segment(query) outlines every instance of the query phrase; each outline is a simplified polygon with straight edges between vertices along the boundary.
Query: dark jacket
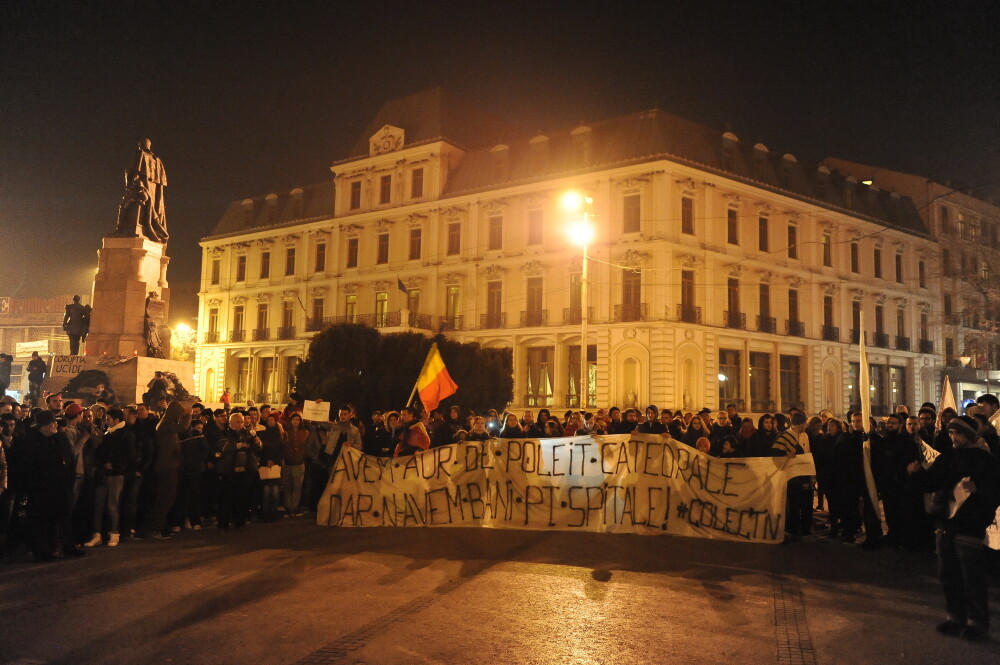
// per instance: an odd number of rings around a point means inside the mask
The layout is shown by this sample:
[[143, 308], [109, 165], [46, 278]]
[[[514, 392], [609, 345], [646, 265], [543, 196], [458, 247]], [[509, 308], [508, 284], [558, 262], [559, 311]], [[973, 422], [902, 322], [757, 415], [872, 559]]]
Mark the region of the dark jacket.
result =
[[948, 532], [980, 539], [985, 538], [985, 530], [996, 519], [996, 510], [1000, 502], [1000, 463], [985, 449], [977, 447], [962, 447], [949, 450], [941, 454], [928, 469], [921, 469], [911, 476], [913, 483], [922, 491], [928, 493], [943, 490], [950, 493], [959, 481], [966, 477], [970, 477], [977, 488], [959, 508], [952, 519], [936, 518], [937, 527]]
[[188, 473], [195, 473], [204, 471], [206, 467], [206, 463], [210, 458], [210, 447], [207, 438], [202, 433], [198, 433], [193, 429], [187, 432], [181, 443], [183, 466], [184, 471]]
[[[105, 433], [103, 440], [97, 448], [95, 455], [95, 462], [99, 472], [105, 476], [122, 476], [129, 470], [132, 460], [135, 455], [136, 441], [131, 431], [123, 425], [117, 429]], [[106, 463], [111, 465], [110, 470], [105, 467]]]
[[76, 475], [75, 470], [75, 457], [71, 446], [64, 434], [58, 432], [51, 436], [46, 436], [33, 427], [29, 433], [25, 457], [26, 467], [25, 487], [28, 497], [28, 505], [29, 515], [44, 517], [66, 517], [68, 512]]
[[255, 456], [260, 454], [260, 448], [258, 437], [254, 436], [247, 429], [234, 430], [228, 428], [218, 440], [219, 448], [214, 452], [215, 458], [215, 470], [221, 475], [227, 476], [243, 474], [256, 476], [258, 466]]
[[182, 452], [180, 438], [190, 427], [192, 417], [190, 412], [186, 413], [185, 407], [179, 402], [175, 401], [169, 403], [163, 416], [157, 426], [155, 434], [156, 448], [156, 457], [155, 468], [157, 472], [180, 471], [183, 463]]

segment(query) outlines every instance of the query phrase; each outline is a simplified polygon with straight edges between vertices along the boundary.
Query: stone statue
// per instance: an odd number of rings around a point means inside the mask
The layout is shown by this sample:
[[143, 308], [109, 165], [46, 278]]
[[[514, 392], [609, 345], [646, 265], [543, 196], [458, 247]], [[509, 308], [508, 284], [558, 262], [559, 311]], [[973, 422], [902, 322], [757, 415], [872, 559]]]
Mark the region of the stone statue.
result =
[[79, 355], [80, 342], [85, 341], [89, 330], [91, 309], [89, 305], [80, 305], [81, 296], [74, 295], [72, 303], [65, 306], [65, 311], [62, 329], [68, 334], [70, 342], [70, 355]]
[[161, 340], [157, 331], [158, 321], [162, 319], [162, 314], [164, 309], [164, 305], [163, 301], [159, 299], [155, 292], [150, 292], [146, 298], [146, 302], [144, 320], [144, 335], [146, 346], [146, 357], [164, 359]]
[[130, 169], [125, 172], [125, 191], [119, 206], [118, 221], [115, 235], [133, 237], [141, 235], [155, 242], [166, 243], [168, 237], [165, 214], [164, 199], [164, 187], [168, 184], [162, 161], [151, 150], [151, 141], [147, 138], [140, 141], [135, 159]]

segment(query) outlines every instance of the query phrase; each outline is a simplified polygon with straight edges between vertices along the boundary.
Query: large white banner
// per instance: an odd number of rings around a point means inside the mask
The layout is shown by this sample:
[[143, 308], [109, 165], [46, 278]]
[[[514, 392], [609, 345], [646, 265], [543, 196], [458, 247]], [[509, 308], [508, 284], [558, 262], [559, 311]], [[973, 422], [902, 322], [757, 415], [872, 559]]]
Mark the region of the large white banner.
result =
[[602, 437], [585, 436], [542, 440], [496, 439], [437, 447], [411, 456], [395, 458], [372, 457], [345, 447], [335, 464], [318, 510], [318, 524], [345, 527], [426, 526], [477, 526], [497, 528], [572, 530], [615, 533], [668, 534], [772, 543], [783, 541], [787, 479], [816, 474], [811, 454], [788, 458], [713, 458], [683, 444], [655, 435], [617, 435]]

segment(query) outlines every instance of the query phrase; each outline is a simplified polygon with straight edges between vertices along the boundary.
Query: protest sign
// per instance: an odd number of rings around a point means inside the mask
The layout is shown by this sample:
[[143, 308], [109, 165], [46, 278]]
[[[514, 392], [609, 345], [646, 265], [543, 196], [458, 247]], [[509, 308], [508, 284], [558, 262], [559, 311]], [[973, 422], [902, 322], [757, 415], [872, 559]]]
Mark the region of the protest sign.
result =
[[811, 455], [771, 458], [713, 458], [679, 442], [654, 435], [616, 435], [601, 437], [582, 436], [553, 439], [495, 439], [451, 444], [399, 458], [377, 458], [346, 447], [335, 463], [318, 510], [318, 524], [334, 526], [478, 526], [496, 528], [571, 530], [615, 533], [670, 534], [762, 542], [782, 541], [787, 479], [816, 473]]
[[303, 402], [302, 413], [303, 419], [312, 421], [327, 422], [330, 420], [330, 409], [331, 403], [320, 400], [313, 401], [311, 400], [306, 400]]

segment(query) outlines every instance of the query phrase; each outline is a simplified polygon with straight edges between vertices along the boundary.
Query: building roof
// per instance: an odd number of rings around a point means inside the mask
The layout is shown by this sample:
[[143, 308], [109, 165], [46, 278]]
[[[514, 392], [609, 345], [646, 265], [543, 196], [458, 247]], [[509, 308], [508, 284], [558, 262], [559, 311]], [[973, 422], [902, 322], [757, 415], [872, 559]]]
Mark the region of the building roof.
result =
[[315, 219], [330, 218], [334, 213], [334, 187], [331, 180], [287, 191], [274, 193], [240, 201], [232, 201], [208, 237], [251, 232], [260, 229], [299, 223]]
[[911, 200], [859, 183], [835, 172], [797, 161], [793, 156], [774, 153], [762, 145], [739, 141], [735, 136], [660, 110], [650, 110], [508, 143], [503, 146], [484, 147], [469, 152], [449, 178], [445, 196], [454, 196], [511, 185], [660, 159], [666, 159], [727, 176], [773, 191], [876, 220], [913, 233], [926, 234], [927, 230]]
[[363, 131], [346, 159], [338, 161], [346, 161], [369, 155], [369, 139], [385, 125], [400, 127], [405, 131], [406, 147], [439, 140], [447, 140], [462, 148], [471, 148], [511, 139], [519, 134], [494, 115], [488, 113], [447, 92], [441, 87], [435, 87], [406, 96], [387, 101]]

